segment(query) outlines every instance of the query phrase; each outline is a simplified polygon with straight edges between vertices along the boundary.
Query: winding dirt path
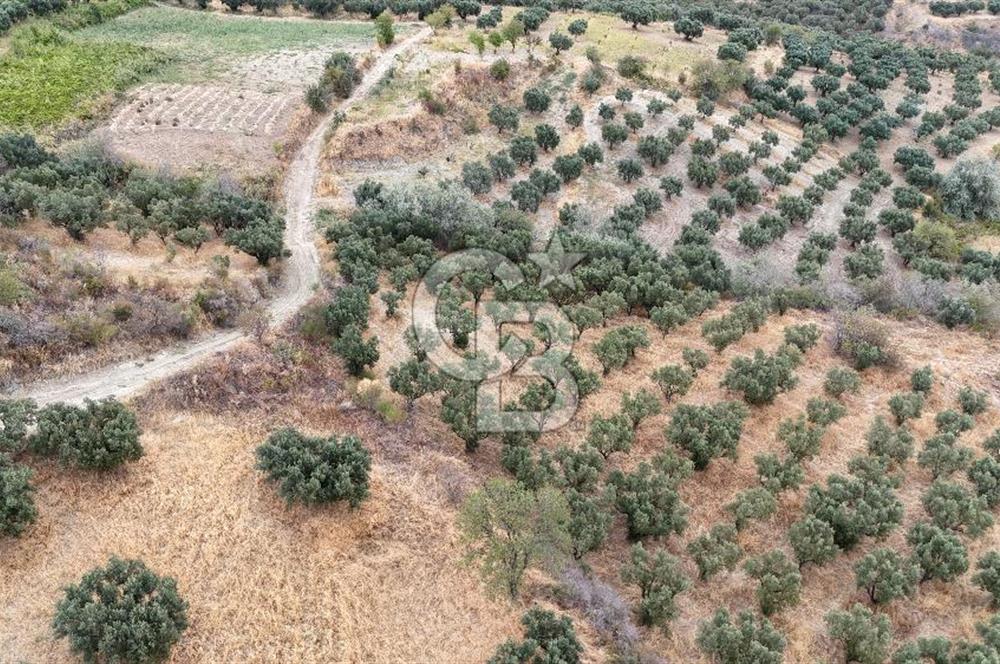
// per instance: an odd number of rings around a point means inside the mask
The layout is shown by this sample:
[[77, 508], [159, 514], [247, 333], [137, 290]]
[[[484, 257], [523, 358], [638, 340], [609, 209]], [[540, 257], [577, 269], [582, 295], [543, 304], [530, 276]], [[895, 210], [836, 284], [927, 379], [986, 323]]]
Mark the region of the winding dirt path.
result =
[[[326, 135], [332, 125], [336, 110], [345, 111], [367, 97], [371, 90], [393, 65], [397, 55], [408, 51], [430, 36], [431, 29], [424, 27], [382, 53], [350, 96], [324, 118], [305, 140], [287, 171], [284, 188], [286, 211], [285, 245], [292, 253], [283, 265], [283, 273], [278, 292], [269, 304], [267, 312], [272, 326], [279, 326], [288, 321], [311, 297], [320, 277], [320, 260], [313, 238], [314, 193], [320, 157]], [[109, 397], [126, 398], [134, 395], [154, 382], [188, 369], [210, 356], [227, 350], [248, 337], [248, 333], [240, 329], [220, 332], [169, 347], [141, 360], [131, 360], [108, 366], [82, 375], [37, 382], [25, 387], [13, 396], [32, 398], [42, 405], [54, 402], [79, 403], [85, 398], [98, 399]]]

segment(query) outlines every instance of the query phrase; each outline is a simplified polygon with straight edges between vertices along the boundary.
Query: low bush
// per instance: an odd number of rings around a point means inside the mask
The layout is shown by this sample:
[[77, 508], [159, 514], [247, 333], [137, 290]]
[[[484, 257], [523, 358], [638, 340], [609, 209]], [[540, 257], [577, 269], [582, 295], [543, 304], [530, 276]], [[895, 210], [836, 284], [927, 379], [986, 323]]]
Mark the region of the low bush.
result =
[[36, 432], [30, 438], [29, 445], [34, 452], [48, 456], [56, 456], [62, 463], [89, 470], [106, 470], [141, 457], [143, 453], [139, 438], [141, 432], [135, 414], [122, 404], [112, 399], [99, 401], [86, 400], [82, 407], [59, 403], [47, 406], [38, 412]]
[[310, 504], [346, 500], [355, 509], [368, 496], [371, 455], [356, 436], [313, 437], [304, 435], [292, 428], [285, 428], [275, 432], [256, 450], [257, 468], [263, 471], [269, 480], [278, 484], [278, 491], [288, 502], [299, 501]]
[[112, 558], [105, 567], [95, 569], [83, 576], [80, 583], [65, 588], [65, 596], [57, 605], [53, 626], [57, 638], [69, 638], [70, 648], [88, 662], [116, 662], [124, 664], [145, 664], [167, 660], [171, 650], [187, 627], [187, 603], [179, 596], [175, 579], [157, 576], [140, 561]]

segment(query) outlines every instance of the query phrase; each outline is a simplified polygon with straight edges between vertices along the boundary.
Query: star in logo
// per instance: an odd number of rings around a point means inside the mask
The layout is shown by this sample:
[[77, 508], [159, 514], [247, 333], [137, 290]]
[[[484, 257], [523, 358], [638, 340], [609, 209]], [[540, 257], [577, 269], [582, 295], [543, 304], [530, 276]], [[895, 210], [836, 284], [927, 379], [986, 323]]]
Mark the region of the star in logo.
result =
[[539, 286], [544, 287], [556, 280], [570, 289], [575, 285], [571, 270], [585, 258], [585, 254], [566, 252], [558, 233], [554, 233], [545, 252], [535, 252], [528, 255], [529, 259], [535, 263], [541, 270]]

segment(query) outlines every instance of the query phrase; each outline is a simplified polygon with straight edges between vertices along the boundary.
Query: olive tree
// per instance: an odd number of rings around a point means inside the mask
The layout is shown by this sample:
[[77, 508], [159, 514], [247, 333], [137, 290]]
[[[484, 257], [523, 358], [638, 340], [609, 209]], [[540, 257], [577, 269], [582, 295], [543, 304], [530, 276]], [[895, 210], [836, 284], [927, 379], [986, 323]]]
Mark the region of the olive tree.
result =
[[188, 626], [187, 613], [188, 605], [179, 595], [174, 578], [158, 576], [138, 560], [125, 560], [113, 557], [105, 567], [97, 568], [84, 575], [78, 584], [69, 585], [56, 607], [53, 627], [57, 638], [68, 638], [71, 650], [90, 662], [120, 662], [126, 664], [143, 664], [166, 661], [172, 648]]

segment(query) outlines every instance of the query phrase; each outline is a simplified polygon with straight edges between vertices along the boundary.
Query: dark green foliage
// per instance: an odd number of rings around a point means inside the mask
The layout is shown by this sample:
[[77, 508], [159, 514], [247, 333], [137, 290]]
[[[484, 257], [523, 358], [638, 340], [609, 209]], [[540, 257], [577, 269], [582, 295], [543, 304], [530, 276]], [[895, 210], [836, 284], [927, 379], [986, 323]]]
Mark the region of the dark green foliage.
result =
[[907, 541], [913, 552], [913, 560], [920, 570], [920, 582], [935, 579], [950, 581], [965, 573], [968, 568], [968, 559], [965, 546], [955, 534], [928, 523], [919, 522], [911, 528], [907, 536]]
[[589, 552], [599, 548], [606, 538], [612, 523], [613, 515], [607, 508], [602, 498], [585, 494], [575, 489], [570, 489], [565, 492], [570, 514], [570, 518], [567, 526], [571, 540], [572, 553], [575, 559], [579, 559]]
[[516, 108], [494, 104], [488, 112], [488, 119], [501, 133], [505, 131], [516, 131], [519, 125], [519, 115]]
[[973, 416], [983, 413], [987, 407], [987, 397], [986, 393], [968, 386], [963, 386], [958, 395], [958, 400], [963, 412]]
[[86, 400], [81, 407], [58, 403], [47, 406], [38, 412], [36, 432], [31, 436], [29, 443], [32, 450], [37, 453], [58, 458], [62, 463], [89, 470], [106, 470], [141, 457], [144, 452], [139, 441], [140, 429], [134, 413], [116, 400], [107, 399], [100, 401]]
[[861, 381], [860, 376], [852, 369], [841, 367], [834, 367], [827, 372], [824, 384], [824, 391], [832, 397], [837, 398], [846, 393], [855, 393], [860, 389]]
[[682, 351], [682, 357], [684, 361], [690, 368], [693, 372], [697, 373], [708, 366], [710, 359], [708, 354], [702, 350], [686, 347]]
[[817, 397], [809, 399], [807, 403], [807, 411], [809, 422], [824, 427], [834, 423], [847, 414], [846, 408], [838, 402], [822, 398]]
[[829, 475], [825, 489], [816, 485], [810, 486], [805, 503], [805, 513], [827, 522], [833, 529], [836, 543], [841, 549], [850, 549], [864, 536], [881, 537], [895, 529], [902, 521], [903, 507], [884, 473], [876, 477], [847, 477], [839, 475]]
[[645, 348], [649, 346], [648, 335], [643, 327], [632, 325], [617, 328], [605, 334], [594, 346], [594, 352], [604, 368], [605, 376], [613, 369], [622, 368], [633, 358], [639, 348]]
[[723, 569], [732, 570], [744, 553], [737, 541], [737, 531], [734, 525], [726, 524], [715, 524], [708, 533], [703, 534], [691, 541], [687, 546], [688, 553], [694, 559], [699, 571], [699, 580], [707, 580]]
[[668, 622], [676, 616], [675, 596], [689, 588], [690, 582], [680, 567], [679, 560], [662, 550], [652, 554], [645, 549], [641, 543], [635, 543], [630, 552], [630, 560], [623, 566], [621, 574], [623, 582], [637, 586], [640, 592], [639, 616], [643, 625], [666, 627]]
[[541, 113], [547, 110], [551, 103], [551, 98], [549, 94], [540, 88], [536, 87], [532, 87], [527, 89], [523, 94], [523, 101], [527, 110], [534, 113]]
[[358, 376], [365, 372], [367, 367], [374, 365], [378, 360], [379, 356], [378, 345], [378, 338], [374, 336], [365, 339], [359, 325], [350, 325], [341, 331], [340, 335], [331, 341], [331, 351], [343, 360], [348, 371], [351, 375]]
[[770, 404], [778, 394], [787, 391], [796, 385], [797, 381], [794, 372], [794, 363], [787, 354], [780, 352], [769, 356], [758, 348], [752, 358], [743, 356], [734, 358], [722, 381], [722, 385], [732, 391], [742, 392], [747, 403], [754, 405]]
[[558, 146], [560, 139], [557, 131], [553, 126], [546, 123], [541, 123], [535, 127], [534, 131], [535, 141], [543, 150], [547, 152]]
[[738, 492], [733, 501], [725, 507], [733, 516], [737, 530], [741, 530], [752, 520], [763, 520], [774, 514], [777, 509], [777, 502], [774, 494], [764, 487], [755, 487]]
[[862, 245], [844, 258], [844, 267], [848, 276], [853, 279], [867, 278], [874, 279], [883, 273], [884, 252], [879, 245], [869, 242]]
[[628, 128], [624, 125], [612, 122], [609, 122], [602, 126], [601, 131], [602, 138], [607, 144], [609, 149], [613, 149], [620, 144], [626, 141], [628, 137]]
[[666, 436], [669, 441], [688, 452], [696, 469], [705, 469], [712, 458], [724, 456], [735, 458], [744, 420], [748, 415], [748, 411], [743, 405], [736, 402], [721, 402], [711, 405], [699, 405], [681, 404], [676, 407], [666, 430]]
[[37, 408], [35, 402], [29, 399], [2, 399], [0, 403], [0, 442], [0, 454], [17, 454], [24, 450], [28, 441], [27, 435], [29, 427], [34, 424]]
[[935, 425], [939, 433], [948, 433], [957, 436], [964, 432], [973, 428], [975, 422], [972, 416], [949, 409], [940, 412], [935, 415]]
[[628, 392], [622, 394], [621, 403], [622, 413], [631, 423], [633, 430], [638, 428], [641, 421], [649, 417], [660, 413], [661, 409], [659, 399], [650, 392], [643, 388], [641, 388], [633, 394]]
[[894, 550], [886, 548], [877, 548], [860, 559], [855, 566], [856, 582], [859, 589], [864, 589], [870, 600], [876, 604], [885, 603], [897, 598], [907, 596], [913, 593], [920, 574], [919, 568], [913, 563], [906, 561]]
[[925, 366], [914, 371], [911, 375], [911, 388], [913, 392], [918, 392], [925, 395], [929, 394], [933, 386], [933, 373], [930, 366]]
[[985, 500], [989, 507], [993, 508], [1000, 504], [1000, 462], [991, 456], [978, 459], [968, 468], [968, 477], [974, 486], [978, 495]]
[[105, 567], [92, 570], [83, 576], [79, 584], [68, 586], [56, 607], [53, 627], [57, 638], [68, 638], [71, 650], [88, 662], [115, 662], [123, 664], [144, 664], [167, 661], [171, 650], [187, 627], [187, 604], [178, 594], [175, 579], [157, 576], [139, 560], [123, 560], [113, 556]]
[[923, 394], [915, 392], [911, 392], [893, 395], [889, 400], [889, 407], [896, 421], [897, 425], [902, 425], [909, 419], [918, 419], [921, 415], [924, 402]]
[[839, 548], [835, 541], [835, 532], [832, 526], [826, 522], [812, 515], [807, 514], [801, 519], [793, 524], [789, 530], [789, 539], [797, 561], [800, 567], [808, 563], [822, 565], [831, 560], [838, 554]]
[[996, 551], [988, 551], [978, 560], [976, 566], [977, 572], [972, 578], [973, 583], [992, 595], [994, 606], [1000, 605], [1000, 554]]
[[571, 620], [565, 616], [558, 617], [554, 612], [539, 608], [532, 608], [520, 619], [524, 628], [525, 639], [520, 642], [509, 640], [500, 646], [486, 664], [578, 664], [583, 648], [575, 634]]
[[783, 462], [777, 455], [770, 453], [763, 453], [755, 456], [754, 459], [759, 479], [763, 488], [772, 493], [776, 494], [784, 490], [797, 488], [804, 479], [802, 467], [794, 456], [789, 456]]
[[848, 611], [835, 610], [826, 615], [826, 620], [830, 637], [841, 644], [847, 662], [856, 662], [860, 664], [882, 664], [887, 657], [892, 638], [891, 623], [887, 615], [876, 614], [860, 604], [856, 604]]
[[438, 391], [441, 387], [440, 378], [428, 362], [411, 359], [391, 368], [388, 373], [389, 384], [391, 389], [406, 398], [408, 407], [412, 407], [413, 402], [423, 396]]
[[940, 479], [935, 481], [923, 496], [922, 504], [934, 524], [942, 528], [965, 532], [974, 537], [983, 533], [994, 522], [985, 498], [973, 496], [959, 484]]
[[568, 126], [572, 128], [579, 128], [583, 123], [584, 118], [582, 109], [578, 104], [574, 104], [570, 109], [564, 119]]
[[627, 183], [630, 183], [643, 176], [643, 169], [641, 163], [635, 159], [628, 158], [619, 160], [616, 165], [619, 176]]
[[493, 182], [493, 175], [491, 170], [481, 162], [466, 162], [462, 167], [462, 180], [464, 185], [474, 194], [485, 194], [492, 188]]
[[968, 466], [973, 456], [972, 450], [956, 444], [956, 435], [949, 433], [940, 433], [926, 440], [924, 448], [918, 456], [918, 462], [920, 466], [925, 468], [931, 472], [933, 478], [946, 477]]
[[879, 457], [901, 466], [912, 454], [914, 443], [912, 434], [904, 427], [898, 427], [894, 428], [887, 423], [885, 418], [880, 415], [874, 418], [873, 422], [866, 435], [867, 447], [868, 454], [874, 457]]
[[0, 453], [0, 536], [18, 536], [36, 519], [37, 513], [33, 498], [34, 489], [30, 481], [34, 473], [29, 468], [15, 464], [6, 454]]
[[681, 501], [676, 489], [677, 483], [683, 478], [642, 461], [634, 471], [626, 474], [619, 470], [613, 471], [608, 478], [608, 484], [614, 488], [614, 499], [616, 508], [625, 515], [629, 536], [634, 539], [662, 536], [672, 533], [681, 533], [686, 526], [688, 509]]
[[272, 433], [256, 451], [258, 469], [264, 472], [270, 481], [278, 483], [278, 493], [290, 503], [296, 501], [313, 504], [346, 500], [355, 509], [369, 494], [368, 478], [371, 465], [370, 453], [356, 436], [307, 436], [292, 428], [284, 428]]
[[741, 611], [735, 621], [731, 621], [728, 611], [720, 608], [710, 621], [702, 622], [698, 627], [697, 642], [700, 649], [721, 664], [781, 664], [786, 643], [784, 638], [766, 618], [759, 619], [750, 611]]
[[787, 559], [781, 550], [773, 550], [747, 561], [745, 568], [748, 574], [759, 582], [756, 593], [763, 615], [769, 616], [782, 609], [798, 603], [801, 590], [801, 576], [796, 565]]
[[690, 371], [678, 365], [666, 365], [655, 370], [650, 376], [653, 381], [662, 391], [665, 399], [669, 402], [675, 396], [682, 396], [687, 393], [693, 381], [693, 375]]
[[820, 444], [826, 427], [809, 424], [805, 416], [800, 415], [795, 418], [786, 418], [780, 422], [777, 432], [778, 439], [785, 443], [792, 457], [798, 460], [803, 460], [815, 456], [819, 451]]

